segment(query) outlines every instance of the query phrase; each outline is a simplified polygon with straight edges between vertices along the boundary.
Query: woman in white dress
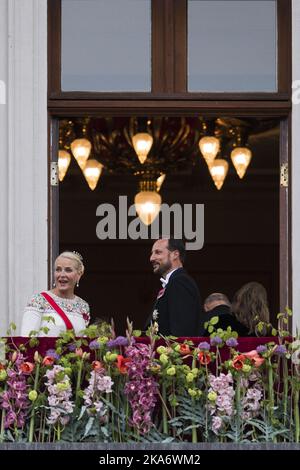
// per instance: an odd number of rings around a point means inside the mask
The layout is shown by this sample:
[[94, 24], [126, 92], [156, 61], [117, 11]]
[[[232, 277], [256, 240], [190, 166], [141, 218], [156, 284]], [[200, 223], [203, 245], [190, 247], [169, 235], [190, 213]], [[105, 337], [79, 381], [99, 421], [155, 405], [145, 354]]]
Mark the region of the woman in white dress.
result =
[[[74, 329], [76, 335], [80, 336], [82, 330], [84, 330], [88, 325], [90, 318], [89, 304], [74, 294], [75, 286], [79, 286], [79, 281], [84, 272], [84, 267], [81, 255], [75, 252], [66, 252], [60, 254], [55, 261], [55, 266], [54, 277], [55, 281], [53, 289], [34, 295], [26, 307], [23, 315], [21, 331], [21, 336], [29, 336], [31, 331], [38, 331], [38, 336], [48, 336], [57, 337], [60, 333], [70, 329]], [[44, 327], [48, 328], [48, 332], [39, 330]]]

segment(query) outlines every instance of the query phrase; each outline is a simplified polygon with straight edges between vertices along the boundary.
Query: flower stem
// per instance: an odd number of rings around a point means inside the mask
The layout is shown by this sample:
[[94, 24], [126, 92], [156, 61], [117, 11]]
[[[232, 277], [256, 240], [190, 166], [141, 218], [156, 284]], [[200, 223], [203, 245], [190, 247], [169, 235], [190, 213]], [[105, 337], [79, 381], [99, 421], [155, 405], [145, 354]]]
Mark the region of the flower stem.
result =
[[162, 405], [163, 403], [162, 409], [163, 427], [163, 432], [164, 434], [168, 434], [168, 430], [167, 407], [166, 402], [167, 398], [166, 387], [166, 386], [163, 382], [162, 387]]
[[241, 438], [241, 420], [240, 422], [241, 414], [241, 377], [239, 372], [237, 376], [236, 391], [235, 397], [236, 403], [236, 425], [238, 432], [238, 439], [240, 442]]
[[[198, 428], [194, 427], [192, 429], [192, 443], [196, 443], [198, 442], [197, 435], [197, 429]], [[196, 366], [196, 359], [197, 358], [193, 357], [192, 365], [192, 369], [194, 369]], [[196, 402], [194, 398], [192, 398], [192, 407], [195, 408], [196, 406]], [[193, 419], [192, 423], [195, 427], [195, 422]]]
[[[0, 437], [0, 442], [2, 442], [4, 441], [5, 423], [5, 416], [6, 412], [4, 408], [2, 406], [1, 411], [1, 420]], [[6, 382], [4, 388], [3, 393], [5, 392], [7, 388], [7, 385]]]
[[82, 358], [79, 362], [79, 366], [77, 375], [76, 392], [76, 406], [80, 405], [79, 404], [80, 398], [79, 394], [81, 387], [81, 381], [83, 365], [83, 361]]
[[299, 444], [300, 428], [299, 409], [299, 391], [297, 388], [294, 392], [294, 414], [295, 432], [295, 442]]
[[[33, 441], [34, 430], [35, 418], [35, 406], [33, 401], [32, 408], [30, 421], [29, 432], [29, 436], [28, 441], [31, 442]], [[37, 391], [38, 387], [39, 377], [40, 364], [38, 362], [36, 365], [35, 377], [34, 381], [34, 385], [33, 390], [36, 391]]]
[[284, 426], [286, 426], [287, 411], [288, 401], [288, 367], [286, 358], [284, 358], [283, 361], [283, 409], [284, 417], [283, 415], [284, 421]]
[[4, 429], [5, 419], [5, 411], [6, 410], [2, 409], [1, 420], [1, 425], [0, 438], [0, 442], [3, 442], [4, 440], [4, 435], [5, 427]]
[[[271, 361], [269, 357], [268, 364], [268, 382], [269, 402], [269, 420], [271, 425], [273, 425], [273, 421], [274, 403], [274, 384], [273, 369]], [[272, 440], [274, 443], [278, 441], [277, 440], [276, 436], [273, 436]]]
[[58, 422], [57, 431], [57, 441], [60, 441], [61, 437], [61, 431], [60, 422]]

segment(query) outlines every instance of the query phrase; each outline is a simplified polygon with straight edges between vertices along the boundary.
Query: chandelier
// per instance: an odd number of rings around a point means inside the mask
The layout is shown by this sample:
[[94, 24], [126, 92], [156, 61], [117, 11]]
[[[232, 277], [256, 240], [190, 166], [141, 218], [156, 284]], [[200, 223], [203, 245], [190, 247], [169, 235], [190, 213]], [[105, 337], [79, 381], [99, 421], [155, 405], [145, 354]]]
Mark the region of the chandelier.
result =
[[[63, 181], [68, 170], [73, 155], [90, 189], [95, 191], [102, 173], [114, 175], [133, 175], [137, 181], [138, 191], [135, 197], [136, 211], [145, 225], [151, 224], [159, 212], [162, 199], [160, 192], [162, 186], [168, 175], [192, 173], [199, 161], [203, 161], [218, 191], [222, 188], [230, 169], [230, 162], [240, 179], [244, 178], [252, 157], [252, 153], [248, 143], [249, 134], [263, 130], [262, 121], [255, 119], [219, 118], [207, 119], [203, 117], [188, 118], [180, 117], [142, 117], [119, 118], [109, 117], [105, 118], [91, 118], [68, 120], [61, 120], [60, 125], [58, 162], [59, 180]], [[265, 122], [264, 127], [270, 128], [275, 122]]]

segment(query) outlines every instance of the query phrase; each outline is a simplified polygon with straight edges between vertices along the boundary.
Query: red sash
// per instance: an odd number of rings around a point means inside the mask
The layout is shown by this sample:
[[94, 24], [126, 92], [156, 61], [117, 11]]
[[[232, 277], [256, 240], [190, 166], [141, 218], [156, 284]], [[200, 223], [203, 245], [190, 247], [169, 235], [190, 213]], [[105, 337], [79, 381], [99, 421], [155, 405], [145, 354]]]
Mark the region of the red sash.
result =
[[73, 326], [71, 322], [68, 318], [66, 314], [64, 312], [57, 304], [51, 296], [45, 292], [42, 292], [41, 294], [48, 302], [51, 306], [58, 314], [62, 319], [64, 322], [66, 326], [67, 330], [69, 330], [73, 329]]

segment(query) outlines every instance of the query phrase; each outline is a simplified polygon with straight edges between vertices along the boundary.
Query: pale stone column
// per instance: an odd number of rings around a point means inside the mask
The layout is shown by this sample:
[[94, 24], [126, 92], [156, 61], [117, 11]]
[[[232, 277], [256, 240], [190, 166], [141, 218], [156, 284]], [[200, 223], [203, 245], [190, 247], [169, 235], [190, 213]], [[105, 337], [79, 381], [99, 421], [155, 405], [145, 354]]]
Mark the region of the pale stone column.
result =
[[0, 334], [5, 334], [9, 322], [15, 322], [19, 330], [24, 307], [29, 297], [35, 292], [47, 288], [47, 104], [47, 0], [0, 0], [0, 79], [6, 82], [6, 104], [0, 104], [0, 153], [1, 157], [0, 186], [0, 218], [1, 222], [0, 247]]
[[292, 28], [293, 32], [292, 41], [293, 84], [298, 80], [297, 89], [294, 89], [293, 96], [292, 121], [292, 167], [290, 171], [292, 172], [292, 247], [293, 291], [293, 302], [294, 332], [296, 332], [296, 325], [300, 331], [300, 4], [299, 0], [293, 0], [292, 5]]

